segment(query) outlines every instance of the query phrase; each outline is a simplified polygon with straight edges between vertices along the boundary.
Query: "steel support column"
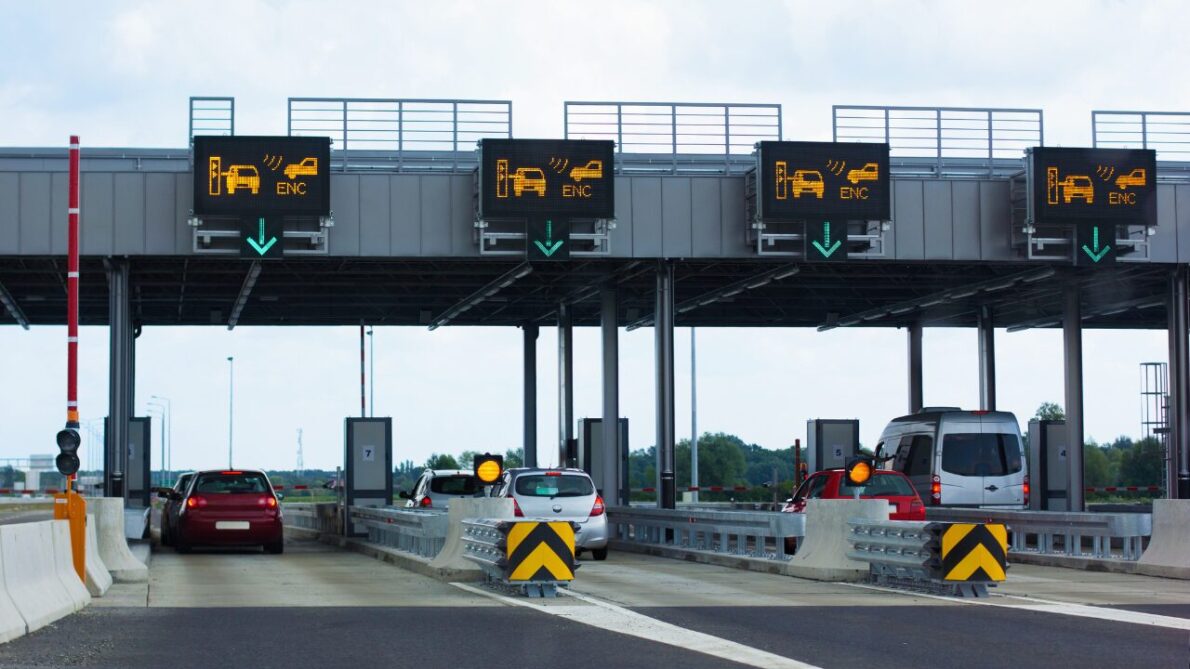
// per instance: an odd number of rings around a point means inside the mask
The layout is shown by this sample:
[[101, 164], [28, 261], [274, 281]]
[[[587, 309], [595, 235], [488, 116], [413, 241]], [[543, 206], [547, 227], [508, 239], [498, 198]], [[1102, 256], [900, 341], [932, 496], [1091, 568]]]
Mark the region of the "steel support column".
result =
[[[130, 296], [130, 274], [128, 259], [113, 258], [106, 262], [109, 293], [109, 406], [105, 445], [104, 489], [106, 495], [128, 498], [128, 448], [129, 424], [134, 410], [132, 385], [133, 381], [134, 338], [131, 319]], [[118, 474], [120, 483], [114, 483]]]
[[523, 464], [527, 467], [537, 467], [537, 342], [539, 330], [537, 325], [522, 325], [523, 335]]
[[1187, 268], [1179, 267], [1171, 273], [1168, 312], [1168, 321], [1170, 354], [1169, 365], [1170, 397], [1167, 420], [1170, 428], [1168, 439], [1169, 449], [1167, 466], [1169, 485], [1166, 495], [1170, 498], [1190, 499], [1190, 312]]
[[908, 403], [909, 413], [916, 413], [924, 406], [923, 393], [923, 370], [922, 344], [923, 334], [920, 322], [915, 322], [908, 326], [908, 370], [909, 384], [908, 391], [909, 399]]
[[573, 332], [571, 306], [560, 302], [558, 309], [558, 362], [559, 366], [558, 383], [558, 404], [559, 418], [558, 433], [559, 437], [558, 452], [558, 464], [563, 467], [577, 467], [577, 450], [573, 442], [574, 430], [573, 395]]
[[994, 326], [992, 308], [987, 305], [982, 305], [977, 312], [978, 353], [980, 409], [988, 411], [996, 411], [996, 383]]
[[[1083, 447], [1084, 440], [1081, 293], [1079, 286], [1071, 281], [1064, 289], [1063, 329], [1065, 384], [1065, 419], [1067, 431], [1067, 447], [1068, 481], [1067, 498], [1069, 511], [1082, 512], [1084, 508]], [[1043, 480], [1036, 485], [1044, 486]]]
[[663, 261], [657, 267], [655, 317], [654, 322], [656, 370], [656, 430], [658, 507], [671, 509], [676, 507], [675, 468], [675, 403], [674, 380], [674, 269], [671, 262]]
[[[619, 389], [618, 366], [619, 362], [618, 339], [618, 291], [613, 287], [601, 288], [602, 381], [602, 442], [599, 453], [605, 478], [603, 493], [605, 503], [614, 506], [627, 505], [628, 499], [622, 498], [627, 472], [621, 470], [619, 430]], [[609, 471], [615, 473], [615, 484], [608, 482]]]

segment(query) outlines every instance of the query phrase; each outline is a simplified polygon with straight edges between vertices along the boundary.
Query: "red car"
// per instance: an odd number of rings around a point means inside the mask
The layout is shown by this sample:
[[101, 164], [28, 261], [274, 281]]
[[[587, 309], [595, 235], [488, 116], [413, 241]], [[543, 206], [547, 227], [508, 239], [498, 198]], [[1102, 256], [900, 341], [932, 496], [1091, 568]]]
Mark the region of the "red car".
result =
[[[861, 499], [884, 499], [890, 503], [890, 520], [901, 520], [922, 521], [926, 520], [925, 506], [909, 478], [900, 472], [889, 470], [875, 470], [870, 480], [862, 490]], [[843, 468], [818, 471], [808, 478], [797, 490], [792, 499], [787, 501], [781, 511], [792, 513], [804, 513], [807, 499], [853, 499], [857, 488], [848, 486]], [[796, 548], [796, 539], [787, 537], [785, 549], [790, 555]]]
[[277, 495], [264, 472], [252, 470], [209, 470], [195, 473], [188, 488], [183, 492], [177, 521], [172, 538], [178, 553], [186, 553], [196, 546], [246, 546], [261, 545], [268, 553], [279, 554], [283, 552], [282, 513]]

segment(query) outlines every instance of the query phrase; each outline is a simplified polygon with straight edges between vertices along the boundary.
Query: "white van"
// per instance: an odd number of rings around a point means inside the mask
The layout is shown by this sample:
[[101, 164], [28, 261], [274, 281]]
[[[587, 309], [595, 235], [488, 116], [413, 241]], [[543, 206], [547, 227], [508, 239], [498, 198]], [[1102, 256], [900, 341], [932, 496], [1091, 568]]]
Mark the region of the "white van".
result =
[[1029, 475], [1018, 423], [1014, 415], [1008, 412], [964, 411], [956, 407], [927, 407], [918, 413], [893, 419], [885, 429], [877, 445], [876, 455], [892, 459], [886, 467], [905, 473], [927, 505], [955, 507], [990, 507], [1008, 509], [1026, 509], [1029, 497]]

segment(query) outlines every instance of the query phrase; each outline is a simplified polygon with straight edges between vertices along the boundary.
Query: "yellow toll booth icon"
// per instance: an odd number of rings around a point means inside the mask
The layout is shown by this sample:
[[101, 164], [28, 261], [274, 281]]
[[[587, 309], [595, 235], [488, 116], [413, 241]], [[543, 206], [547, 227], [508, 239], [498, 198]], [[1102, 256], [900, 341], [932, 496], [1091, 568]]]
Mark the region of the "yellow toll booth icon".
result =
[[209, 161], [209, 195], [220, 196], [225, 183], [227, 195], [233, 195], [237, 189], [248, 189], [254, 195], [260, 192], [261, 179], [258, 169], [252, 165], [230, 165], [226, 171], [222, 170], [222, 160], [220, 156], [210, 156]]
[[798, 169], [794, 171], [792, 175], [788, 175], [788, 167], [786, 161], [775, 161], [775, 181], [776, 188], [775, 195], [778, 200], [786, 200], [791, 194], [794, 199], [799, 199], [804, 194], [809, 194], [821, 200], [825, 193], [825, 184], [822, 173], [817, 170]]
[[1094, 200], [1094, 185], [1090, 177], [1086, 175], [1069, 175], [1060, 179], [1058, 167], [1047, 167], [1046, 172], [1047, 194], [1047, 203], [1051, 205], [1072, 203], [1076, 199], [1080, 199], [1087, 204], [1092, 204]]

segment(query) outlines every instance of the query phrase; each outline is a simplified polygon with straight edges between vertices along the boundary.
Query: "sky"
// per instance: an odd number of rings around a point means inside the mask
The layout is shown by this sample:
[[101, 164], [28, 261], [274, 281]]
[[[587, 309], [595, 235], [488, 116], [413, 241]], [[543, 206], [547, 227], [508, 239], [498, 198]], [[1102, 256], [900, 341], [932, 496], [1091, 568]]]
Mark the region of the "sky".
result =
[[[1184, 2], [663, 2], [282, 2], [274, 0], [38, 3], [0, 0], [0, 146], [64, 146], [68, 134], [80, 134], [84, 147], [185, 147], [188, 103], [191, 95], [235, 96], [238, 134], [284, 134], [288, 96], [512, 99], [515, 137], [560, 137], [563, 100], [591, 100], [780, 103], [786, 139], [830, 140], [831, 104], [1024, 107], [1044, 109], [1046, 145], [1089, 146], [1091, 109], [1190, 110], [1190, 87], [1182, 85], [1190, 59], [1183, 33], [1190, 11]], [[173, 469], [223, 465], [228, 448], [228, 356], [235, 356], [233, 445], [236, 466], [294, 467], [300, 428], [306, 467], [333, 468], [342, 462], [343, 417], [359, 413], [358, 328], [148, 327], [138, 341], [137, 410], [143, 415], [152, 396], [170, 398]], [[885, 423], [907, 408], [906, 335], [902, 330], [704, 329], [697, 331], [698, 430], [728, 432], [771, 449], [804, 439], [809, 418], [860, 418], [862, 442], [873, 445]], [[521, 445], [520, 331], [512, 328], [377, 328], [375, 332], [375, 414], [394, 417], [394, 459], [422, 463], [432, 452], [499, 451]], [[65, 328], [44, 326], [22, 331], [0, 312], [0, 390], [0, 459], [54, 452], [52, 435], [63, 424]], [[1164, 331], [1085, 331], [1086, 435], [1100, 441], [1140, 432], [1140, 362], [1167, 360]], [[997, 331], [999, 406], [1026, 422], [1042, 401], [1063, 402], [1061, 340], [1059, 330], [1007, 334]], [[926, 404], [974, 407], [978, 402], [975, 331], [926, 329], [924, 388]], [[652, 329], [621, 332], [621, 412], [629, 418], [632, 448], [655, 443]], [[81, 331], [80, 408], [85, 428], [107, 412], [107, 329], [88, 326]], [[539, 341], [539, 461], [556, 462], [556, 336], [544, 328]], [[597, 329], [575, 329], [575, 416], [600, 416], [600, 353]], [[676, 333], [677, 434], [690, 436], [690, 335], [685, 327]], [[100, 457], [84, 429], [83, 465]]]

